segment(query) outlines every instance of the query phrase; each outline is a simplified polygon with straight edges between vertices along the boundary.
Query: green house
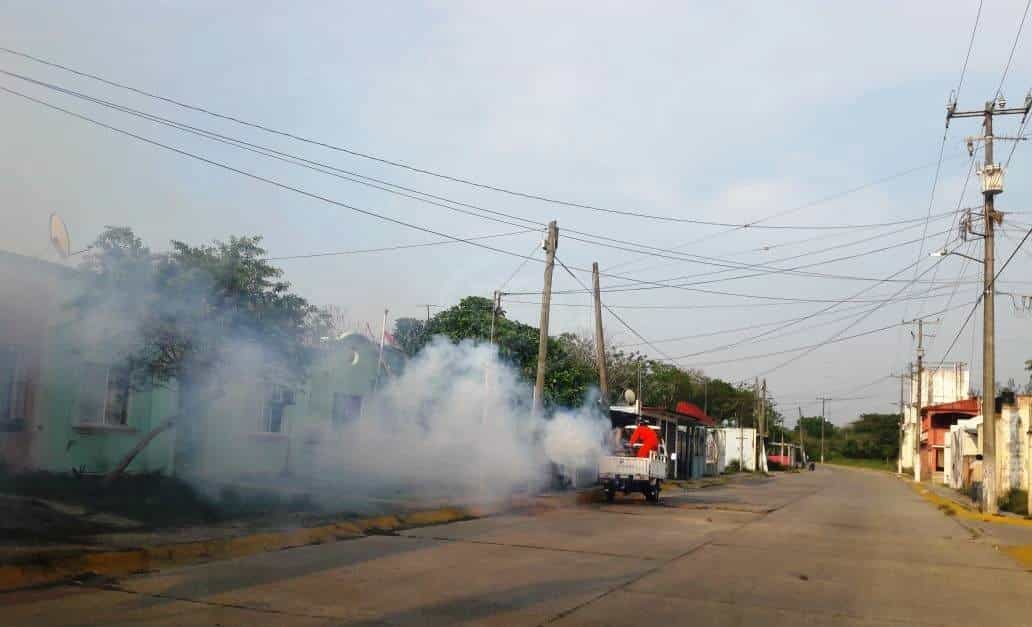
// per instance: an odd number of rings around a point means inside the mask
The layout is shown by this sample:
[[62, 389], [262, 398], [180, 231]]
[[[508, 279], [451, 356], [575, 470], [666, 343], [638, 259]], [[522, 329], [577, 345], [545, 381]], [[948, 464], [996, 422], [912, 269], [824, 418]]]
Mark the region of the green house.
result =
[[[124, 358], [115, 350], [119, 337], [134, 330], [78, 320], [68, 305], [82, 287], [78, 271], [65, 266], [0, 251], [0, 461], [9, 468], [105, 473], [113, 469], [144, 436], [178, 412], [179, 398], [176, 383], [132, 386]], [[245, 374], [218, 383], [220, 388], [195, 419], [198, 445], [189, 472], [224, 479], [277, 476], [312, 476], [320, 445], [329, 441], [335, 427], [361, 418], [365, 404], [377, 385], [403, 368], [404, 354], [392, 347], [384, 347], [383, 366], [379, 368], [379, 345], [363, 335], [352, 333], [319, 343], [306, 377], [290, 385], [273, 383]], [[184, 470], [177, 452], [177, 429], [161, 432], [133, 461], [127, 471], [172, 473]]]

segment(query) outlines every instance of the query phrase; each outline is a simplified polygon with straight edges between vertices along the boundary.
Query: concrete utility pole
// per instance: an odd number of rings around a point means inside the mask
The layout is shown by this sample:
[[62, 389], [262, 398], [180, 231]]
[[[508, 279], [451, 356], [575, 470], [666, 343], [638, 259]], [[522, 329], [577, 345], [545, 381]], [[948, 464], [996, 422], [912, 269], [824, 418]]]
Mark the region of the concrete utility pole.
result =
[[899, 409], [900, 415], [897, 434], [898, 438], [897, 474], [902, 474], [902, 454], [903, 456], [902, 445], [904, 440], [905, 416], [905, 381], [909, 376], [902, 374], [892, 374], [891, 377], [898, 378], [900, 382], [900, 392]]
[[918, 335], [917, 359], [916, 406], [915, 425], [913, 459], [914, 477], [915, 481], [921, 482], [920, 436], [921, 432], [921, 410], [923, 402], [922, 396], [923, 392], [923, 375], [924, 373], [923, 362], [924, 353], [923, 344], [924, 333], [923, 328], [924, 323], [923, 319], [918, 319]]
[[969, 151], [973, 152], [973, 141], [984, 141], [985, 161], [981, 172], [984, 202], [983, 223], [984, 256], [983, 261], [983, 373], [982, 400], [983, 430], [982, 445], [983, 465], [982, 511], [991, 514], [997, 513], [997, 479], [995, 385], [995, 312], [994, 307], [995, 253], [994, 236], [995, 226], [1002, 223], [1003, 215], [995, 210], [994, 197], [1003, 191], [1003, 168], [994, 162], [993, 147], [993, 117], [1000, 115], [1021, 115], [1023, 122], [1032, 108], [1032, 91], [1028, 94], [1022, 107], [1006, 108], [1006, 101], [998, 91], [996, 100], [987, 102], [982, 110], [958, 112], [955, 99], [948, 104], [946, 121], [947, 129], [951, 118], [982, 117], [984, 134], [981, 138], [969, 138]]
[[826, 397], [817, 397], [817, 400], [821, 400], [821, 413], [820, 436], [820, 462], [823, 464], [825, 460], [824, 457], [824, 445], [825, 437], [824, 435], [826, 418], [825, 415], [825, 402], [833, 399]]
[[592, 264], [595, 322], [595, 333], [596, 355], [598, 367], [600, 392], [602, 409], [608, 413], [609, 397], [606, 357], [604, 339], [598, 262]]
[[546, 259], [544, 273], [544, 284], [542, 296], [542, 305], [540, 317], [539, 344], [536, 379], [533, 395], [533, 412], [540, 414], [543, 409], [543, 393], [547, 356], [548, 331], [552, 285], [552, 280], [556, 251], [558, 243], [558, 231], [557, 224], [554, 220], [549, 222], [547, 236], [543, 243], [543, 248], [546, 254]]
[[497, 316], [500, 310], [501, 302], [501, 291], [495, 290], [493, 296], [493, 300], [492, 315], [490, 331], [490, 340], [492, 344], [495, 343], [495, 329]]
[[798, 429], [799, 433], [799, 443], [801, 454], [805, 462], [805, 447], [804, 443], [803, 420], [803, 413], [801, 407], [797, 407], [799, 415]]
[[766, 399], [767, 395], [767, 387], [766, 380], [763, 378], [761, 389], [761, 393], [760, 420], [762, 435], [764, 438], [768, 436], [768, 428], [766, 411], [767, 407]]
[[753, 454], [755, 469], [758, 471], [760, 467], [759, 461], [760, 449], [759, 442], [762, 427], [760, 423], [761, 407], [759, 378], [757, 377], [754, 383], [754, 401], [753, 424], [754, 431], [753, 448]]

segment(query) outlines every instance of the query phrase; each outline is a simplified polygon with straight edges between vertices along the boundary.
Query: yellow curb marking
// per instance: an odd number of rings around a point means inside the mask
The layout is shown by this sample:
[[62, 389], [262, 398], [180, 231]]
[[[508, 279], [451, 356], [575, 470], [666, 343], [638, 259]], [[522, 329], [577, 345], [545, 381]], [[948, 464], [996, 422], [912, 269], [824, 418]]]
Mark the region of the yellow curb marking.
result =
[[328, 525], [280, 532], [260, 533], [230, 538], [158, 546], [139, 549], [91, 553], [32, 563], [0, 566], [0, 591], [56, 582], [87, 572], [113, 576], [122, 576], [158, 568], [208, 560], [237, 558], [264, 552], [322, 543], [361, 536], [368, 531], [395, 531], [403, 528], [446, 523], [469, 519], [486, 513], [487, 509], [463, 509], [451, 507], [396, 516], [387, 516], [345, 521]]
[[914, 482], [909, 482], [910, 486], [923, 498], [944, 512], [968, 520], [974, 520], [991, 523], [1025, 527], [1032, 527], [1032, 520], [984, 514], [963, 506], [955, 501], [940, 496]]

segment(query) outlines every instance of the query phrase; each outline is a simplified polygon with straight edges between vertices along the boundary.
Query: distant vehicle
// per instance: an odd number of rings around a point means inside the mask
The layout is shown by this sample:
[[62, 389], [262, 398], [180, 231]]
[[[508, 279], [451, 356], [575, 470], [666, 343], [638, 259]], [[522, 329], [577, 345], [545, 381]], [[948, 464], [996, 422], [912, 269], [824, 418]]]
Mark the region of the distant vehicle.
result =
[[640, 491], [648, 502], [659, 503], [662, 482], [667, 479], [668, 465], [669, 460], [666, 452], [665, 445], [661, 442], [658, 450], [651, 453], [647, 458], [635, 456], [632, 447], [618, 454], [603, 456], [599, 461], [599, 480], [608, 502], [613, 502], [618, 491], [628, 494]]

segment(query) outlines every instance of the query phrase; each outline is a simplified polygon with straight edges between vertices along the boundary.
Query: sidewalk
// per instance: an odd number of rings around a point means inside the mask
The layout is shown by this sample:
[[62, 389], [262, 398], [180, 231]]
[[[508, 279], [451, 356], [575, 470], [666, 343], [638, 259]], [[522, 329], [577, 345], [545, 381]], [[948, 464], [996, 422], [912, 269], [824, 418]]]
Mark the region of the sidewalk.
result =
[[946, 486], [929, 482], [916, 483], [908, 478], [904, 478], [925, 500], [934, 505], [968, 532], [970, 541], [991, 546], [995, 549], [1008, 554], [1028, 570], [1032, 571], [1032, 519], [1006, 512], [991, 516], [980, 512], [976, 503], [965, 495]]

